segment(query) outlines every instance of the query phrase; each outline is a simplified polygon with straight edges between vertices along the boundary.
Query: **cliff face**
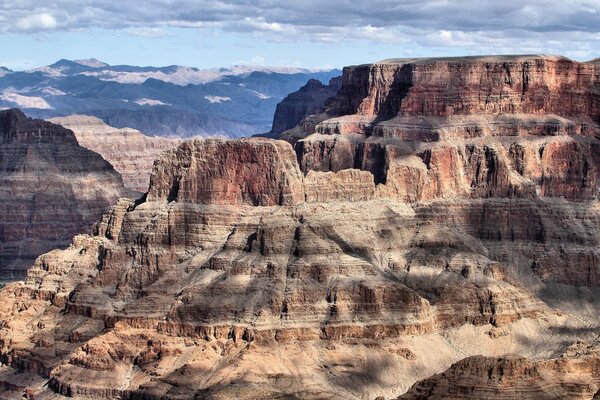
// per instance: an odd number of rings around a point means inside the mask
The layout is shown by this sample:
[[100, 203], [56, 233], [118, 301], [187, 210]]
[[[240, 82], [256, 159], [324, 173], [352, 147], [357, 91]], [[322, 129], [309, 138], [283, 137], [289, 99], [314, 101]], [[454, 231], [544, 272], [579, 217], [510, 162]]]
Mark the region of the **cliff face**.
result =
[[116, 171], [120, 173], [123, 179], [124, 185], [127, 189], [143, 192], [148, 190], [149, 180], [154, 160], [161, 152], [177, 146], [183, 140], [173, 138], [149, 137], [134, 129], [128, 128], [113, 128], [96, 117], [83, 115], [71, 115], [73, 116], [55, 118], [48, 120], [73, 131], [79, 144], [84, 147], [101, 155], [105, 160], [109, 161]]
[[441, 59], [392, 59], [378, 63], [345, 68], [336, 111], [342, 114], [375, 115], [379, 116], [406, 115], [445, 116], [457, 115], [510, 113], [588, 116], [597, 119], [600, 115], [600, 105], [596, 88], [600, 72], [596, 63], [579, 63], [557, 56], [495, 56], [491, 57], [472, 57]]
[[588, 200], [597, 198], [598, 144], [600, 113], [600, 71], [596, 63], [577, 63], [560, 57], [540, 56], [505, 56], [446, 59], [389, 60], [374, 64], [346, 68], [338, 95], [329, 101], [328, 109], [316, 119], [307, 119], [295, 129], [295, 137], [316, 134], [299, 141], [295, 146], [302, 170], [336, 171], [352, 167], [370, 171], [386, 193], [410, 201], [455, 197], [510, 197], [533, 198], [540, 196], [563, 197], [573, 200]]
[[266, 136], [278, 139], [281, 133], [293, 128], [309, 115], [322, 113], [325, 109], [326, 100], [336, 95], [341, 86], [342, 80], [341, 76], [331, 79], [327, 85], [323, 85], [319, 80], [313, 79], [309, 80], [306, 85], [302, 87], [297, 91], [292, 93], [287, 96], [278, 104], [274, 115], [272, 129]]
[[30, 119], [18, 110], [0, 111], [0, 279], [12, 279], [24, 276], [26, 269], [38, 255], [58, 246], [66, 246], [75, 234], [90, 231], [93, 224], [110, 206], [119, 197], [125, 195], [121, 179], [109, 164], [97, 154], [79, 146], [73, 132], [58, 125], [43, 121]]
[[[521, 398], [592, 397], [598, 393], [598, 313], [600, 309], [600, 208], [598, 204], [597, 118], [592, 114], [512, 113], [417, 116], [399, 113], [389, 116], [374, 90], [397, 98], [392, 75], [382, 75], [364, 85], [344, 86], [314, 128], [316, 132], [294, 144], [266, 139], [190, 141], [164, 153], [155, 163], [147, 196], [137, 201], [122, 199], [97, 224], [93, 236], [77, 236], [68, 250], [56, 250], [39, 257], [24, 282], [3, 288], [0, 308], [1, 382], [37, 395], [50, 391], [67, 396], [146, 398], [369, 398], [424, 397]], [[493, 72], [505, 63], [569, 63], [557, 57], [411, 61], [414, 69], [456, 70], [448, 82], [488, 82], [485, 70], [469, 69], [488, 64]], [[431, 109], [445, 110], [451, 89], [430, 76], [417, 91], [439, 94], [428, 96]], [[594, 99], [598, 82], [596, 78], [580, 92]], [[396, 61], [373, 65], [374, 70], [401, 68]], [[345, 70], [344, 82], [361, 81], [353, 76], [358, 68]], [[354, 114], [340, 115], [344, 106]]]
[[302, 178], [292, 148], [285, 143], [262, 139], [243, 139], [238, 141], [200, 140], [186, 142], [176, 149], [164, 154], [155, 164], [147, 199], [154, 201], [162, 200], [192, 203], [265, 206], [280, 205], [292, 205], [303, 201]]

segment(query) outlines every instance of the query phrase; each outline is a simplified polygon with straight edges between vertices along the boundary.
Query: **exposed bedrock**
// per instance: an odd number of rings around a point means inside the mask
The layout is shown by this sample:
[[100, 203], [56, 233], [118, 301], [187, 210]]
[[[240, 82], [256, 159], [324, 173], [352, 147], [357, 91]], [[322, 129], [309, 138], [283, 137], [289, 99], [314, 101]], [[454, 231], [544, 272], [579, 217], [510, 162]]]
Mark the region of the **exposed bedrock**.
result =
[[272, 129], [266, 136], [274, 138], [278, 138], [281, 133], [293, 128], [309, 115], [318, 114], [324, 111], [326, 106], [326, 100], [335, 95], [341, 86], [342, 77], [337, 77], [331, 79], [327, 85], [322, 84], [319, 80], [313, 79], [309, 80], [307, 84], [294, 93], [291, 93], [278, 104], [273, 119]]
[[98, 118], [85, 115], [70, 115], [72, 116], [54, 118], [49, 121], [63, 126], [73, 131], [79, 144], [88, 149], [98, 153], [112, 165], [121, 175], [126, 188], [144, 193], [148, 190], [149, 180], [154, 160], [163, 151], [176, 147], [183, 140], [175, 138], [155, 137], [147, 136], [133, 128], [115, 128], [108, 125]]
[[[156, 162], [147, 199], [136, 201], [121, 199], [97, 225], [94, 236], [77, 236], [68, 250], [56, 250], [38, 258], [26, 281], [6, 288], [0, 314], [5, 323], [0, 333], [3, 361], [14, 368], [50, 378], [50, 389], [65, 395], [85, 394], [94, 398], [190, 395], [199, 391], [211, 396], [255, 397], [257, 393], [335, 397], [353, 387], [343, 383], [346, 371], [381, 368], [382, 377], [360, 380], [365, 394], [400, 394], [417, 380], [441, 371], [467, 355], [495, 356], [514, 351], [535, 359], [554, 356], [577, 338], [593, 339], [593, 330], [585, 312], [576, 318], [547, 304], [544, 290], [554, 284], [582, 287], [594, 291], [600, 284], [596, 260], [600, 219], [596, 202], [573, 202], [549, 198], [523, 199], [489, 198], [470, 200], [459, 198], [416, 204], [393, 199], [359, 197], [375, 191], [373, 177], [368, 171], [310, 172], [303, 178], [289, 144], [264, 139], [236, 141], [213, 140], [186, 142]], [[273, 351], [284, 351], [287, 357], [302, 357], [306, 366], [300, 376], [314, 385], [308, 392], [295, 378], [275, 378], [271, 375], [288, 376], [292, 361], [276, 358], [272, 372], [255, 370], [257, 361], [274, 355]], [[186, 372], [221, 365], [222, 373], [195, 380]], [[334, 366], [336, 357], [347, 357], [344, 368], [325, 373], [321, 363]], [[314, 346], [335, 349], [318, 362]], [[180, 186], [172, 198], [173, 181], [166, 178], [180, 172]], [[441, 359], [432, 358], [427, 343], [437, 343]], [[271, 165], [279, 165], [277, 174], [262, 182]], [[176, 380], [154, 381], [156, 376], [182, 376]], [[577, 297], [559, 296], [569, 305], [577, 304]], [[408, 372], [410, 364], [418, 367], [416, 375]], [[527, 343], [515, 340], [527, 332]], [[226, 175], [231, 186], [219, 184]], [[271, 205], [258, 206], [257, 197]], [[324, 384], [325, 375], [334, 380]]]
[[514, 398], [531, 399], [593, 399], [600, 393], [600, 377], [598, 373], [600, 366], [598, 356], [599, 351], [598, 346], [590, 346], [584, 343], [577, 343], [572, 349], [579, 350], [573, 355], [565, 355], [561, 358], [541, 361], [534, 361], [514, 355], [510, 355], [497, 358], [477, 356], [464, 359], [451, 366], [447, 371], [417, 383], [405, 394], [397, 399], [428, 399], [432, 398], [455, 399], [510, 399]]
[[598, 314], [600, 310], [600, 209], [598, 201], [598, 78], [594, 63], [575, 63], [557, 56], [510, 57], [392, 61], [345, 69], [342, 88], [324, 113], [302, 123], [317, 130], [294, 144], [266, 139], [188, 141], [162, 154], [154, 164], [148, 195], [136, 201], [121, 199], [96, 225], [93, 235], [76, 236], [70, 248], [40, 255], [25, 281], [3, 288], [0, 309], [0, 381], [23, 385], [15, 370], [30, 378], [31, 393], [100, 398], [362, 398], [433, 397], [448, 398], [592, 398], [598, 394]]
[[1, 133], [0, 150], [0, 280], [21, 278], [37, 256], [56, 247], [68, 245], [74, 234], [90, 232], [92, 226], [117, 198], [126, 195], [120, 175], [101, 156], [78, 145], [73, 132], [55, 124], [44, 121], [27, 118], [21, 111], [12, 109], [0, 112], [0, 129]]

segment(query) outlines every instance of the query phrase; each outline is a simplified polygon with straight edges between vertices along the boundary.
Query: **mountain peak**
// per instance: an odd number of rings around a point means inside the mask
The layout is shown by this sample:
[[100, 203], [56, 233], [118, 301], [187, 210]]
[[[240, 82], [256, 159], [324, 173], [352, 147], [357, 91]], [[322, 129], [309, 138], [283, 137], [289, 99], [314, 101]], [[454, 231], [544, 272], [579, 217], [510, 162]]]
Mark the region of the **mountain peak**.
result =
[[109, 64], [103, 62], [95, 58], [91, 58], [89, 59], [81, 59], [73, 60], [73, 62], [84, 66], [95, 68], [101, 68], [109, 66]]
[[98, 60], [94, 58], [90, 59], [74, 60], [61, 59], [48, 67], [62, 71], [67, 71], [76, 73], [93, 69], [103, 68], [109, 66], [109, 65]]

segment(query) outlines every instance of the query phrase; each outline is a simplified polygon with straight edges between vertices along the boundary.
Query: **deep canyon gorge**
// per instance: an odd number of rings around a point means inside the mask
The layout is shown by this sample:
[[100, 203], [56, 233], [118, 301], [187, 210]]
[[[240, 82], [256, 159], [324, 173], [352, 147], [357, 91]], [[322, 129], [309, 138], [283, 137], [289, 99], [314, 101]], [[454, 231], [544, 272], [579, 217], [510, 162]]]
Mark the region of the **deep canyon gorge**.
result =
[[[272, 399], [277, 398], [444, 399], [600, 399], [600, 61], [576, 62], [561, 56], [523, 55], [446, 58], [395, 59], [344, 68], [342, 77], [328, 83], [311, 82], [279, 104], [269, 138], [179, 140], [145, 137], [137, 131], [107, 127], [98, 119], [81, 116], [46, 121], [28, 119], [16, 109], [0, 112], [0, 166], [2, 170], [0, 256], [17, 260], [26, 277], [1, 289], [0, 318], [0, 398], [60, 399], [66, 396], [96, 399]], [[44, 245], [37, 260], [23, 252], [29, 242], [63, 230], [61, 238], [75, 235], [68, 247]], [[72, 191], [67, 204], [54, 198]], [[137, 152], [136, 163], [128, 162], [129, 151]]]

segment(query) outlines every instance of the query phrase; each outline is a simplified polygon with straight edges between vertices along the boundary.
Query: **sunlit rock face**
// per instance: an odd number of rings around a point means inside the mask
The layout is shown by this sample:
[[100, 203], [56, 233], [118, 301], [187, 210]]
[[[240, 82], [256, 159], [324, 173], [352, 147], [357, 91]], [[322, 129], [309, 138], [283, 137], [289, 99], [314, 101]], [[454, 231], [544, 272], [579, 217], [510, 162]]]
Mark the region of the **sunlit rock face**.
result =
[[99, 155], [80, 146], [72, 131], [48, 122], [28, 118], [19, 110], [11, 109], [0, 112], [0, 281], [24, 277], [26, 268], [31, 265], [37, 256], [59, 246], [67, 246], [74, 234], [91, 231], [92, 225], [113, 203], [117, 198], [126, 194], [120, 175]]
[[162, 154], [154, 164], [147, 195], [137, 200], [121, 199], [96, 225], [94, 234], [76, 236], [68, 250], [55, 250], [38, 258], [25, 281], [2, 289], [0, 344], [4, 364], [1, 377], [15, 394], [26, 389], [37, 395], [139, 398], [399, 398], [592, 398], [598, 394], [598, 348], [600, 208], [597, 198], [598, 69], [593, 63], [575, 63], [560, 57], [521, 56], [389, 61], [345, 69], [341, 88], [322, 115], [308, 117], [295, 131], [294, 144], [267, 139], [189, 141]]

